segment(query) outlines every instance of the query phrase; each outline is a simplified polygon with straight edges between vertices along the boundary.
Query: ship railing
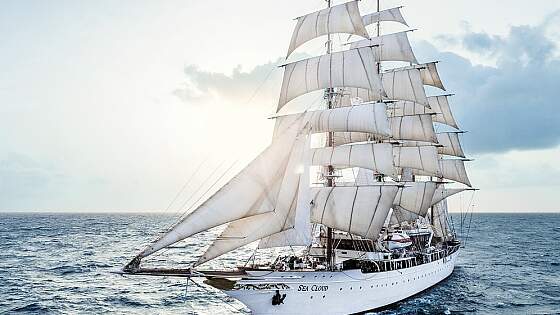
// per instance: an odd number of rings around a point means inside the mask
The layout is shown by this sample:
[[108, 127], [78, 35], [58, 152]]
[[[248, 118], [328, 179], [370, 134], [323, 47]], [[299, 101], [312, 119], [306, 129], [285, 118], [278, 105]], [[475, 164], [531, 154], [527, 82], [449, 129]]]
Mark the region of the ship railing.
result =
[[396, 270], [410, 268], [419, 265], [417, 258], [412, 256], [413, 257], [407, 257], [396, 259], [390, 259], [364, 262], [362, 265], [362, 272], [366, 273], [381, 272], [391, 271]]

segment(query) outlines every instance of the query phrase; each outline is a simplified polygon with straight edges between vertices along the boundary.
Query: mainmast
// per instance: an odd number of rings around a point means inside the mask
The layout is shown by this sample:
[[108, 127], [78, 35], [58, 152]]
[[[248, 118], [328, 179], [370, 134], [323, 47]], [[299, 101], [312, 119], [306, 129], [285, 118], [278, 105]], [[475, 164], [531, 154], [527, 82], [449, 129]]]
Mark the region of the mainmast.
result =
[[[331, 227], [327, 227], [327, 238], [326, 251], [327, 269], [330, 270], [334, 267], [333, 243], [333, 235], [334, 231]], [[334, 91], [333, 86], [326, 88], [325, 95], [327, 103], [327, 109], [332, 109], [333, 105], [332, 98]], [[334, 173], [333, 166], [329, 165], [327, 168], [327, 187], [334, 187], [334, 182], [333, 177]], [[332, 44], [330, 31], [327, 35], [326, 52], [328, 54], [330, 54], [332, 50]], [[333, 132], [327, 132], [327, 147], [334, 147], [333, 136]], [[327, 4], [327, 8], [331, 8], [331, 0], [326, 0]]]

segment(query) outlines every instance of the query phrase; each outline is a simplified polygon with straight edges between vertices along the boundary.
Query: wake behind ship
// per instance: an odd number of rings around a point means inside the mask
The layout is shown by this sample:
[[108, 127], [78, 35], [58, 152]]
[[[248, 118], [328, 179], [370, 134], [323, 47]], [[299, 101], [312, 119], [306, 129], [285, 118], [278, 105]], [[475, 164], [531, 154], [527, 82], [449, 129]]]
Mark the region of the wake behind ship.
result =
[[[297, 18], [297, 22], [288, 50], [271, 144], [241, 171], [216, 192], [150, 244], [124, 267], [123, 273], [134, 275], [158, 275], [205, 278], [205, 284], [219, 289], [243, 303], [255, 314], [350, 314], [375, 309], [400, 301], [437, 284], [452, 273], [461, 245], [449, 223], [447, 197], [472, 189], [464, 165], [466, 161], [459, 137], [462, 132], [452, 114], [447, 94], [426, 95], [425, 85], [445, 92], [436, 62], [418, 63], [405, 31], [381, 35], [381, 24], [392, 23], [408, 27], [399, 7], [381, 10], [377, 0], [377, 11], [361, 16], [357, 0], [335, 5], [326, 0], [327, 8]], [[192, 267], [184, 269], [142, 267], [142, 260], [191, 236], [224, 225], [224, 229]], [[200, 266], [231, 251], [258, 241], [257, 251], [266, 251], [272, 248], [291, 248], [267, 263], [256, 263], [254, 258], [235, 270], [209, 270]], [[323, 90], [323, 106], [292, 114], [283, 114], [293, 100], [305, 94]], [[289, 59], [303, 44], [317, 38], [326, 38], [326, 54], [296, 61]], [[348, 34], [348, 42], [335, 46], [332, 34]], [[447, 131], [436, 133], [435, 125]], [[377, 36], [371, 36], [369, 26]]]

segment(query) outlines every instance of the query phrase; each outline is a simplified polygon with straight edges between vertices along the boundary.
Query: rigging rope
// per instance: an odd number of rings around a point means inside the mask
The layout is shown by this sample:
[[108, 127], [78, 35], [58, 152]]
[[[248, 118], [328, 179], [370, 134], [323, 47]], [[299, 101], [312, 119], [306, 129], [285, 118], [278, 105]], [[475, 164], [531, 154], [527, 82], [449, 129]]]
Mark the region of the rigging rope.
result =
[[[173, 199], [162, 213], [163, 214], [170, 210], [172, 206], [177, 200], [181, 194], [185, 191], [186, 187], [192, 182], [192, 180], [198, 173], [202, 167], [207, 161], [210, 155], [206, 155], [206, 156], [197, 167], [193, 173], [192, 172], [190, 176], [188, 176], [184, 184], [180, 190], [177, 193]], [[173, 214], [173, 215], [177, 214], [178, 211]]]

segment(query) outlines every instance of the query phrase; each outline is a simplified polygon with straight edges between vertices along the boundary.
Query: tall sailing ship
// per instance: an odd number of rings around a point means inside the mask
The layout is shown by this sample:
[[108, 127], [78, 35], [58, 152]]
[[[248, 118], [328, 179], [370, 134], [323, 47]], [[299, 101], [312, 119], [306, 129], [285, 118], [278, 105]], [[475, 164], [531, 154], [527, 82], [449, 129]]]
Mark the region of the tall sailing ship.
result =
[[[403, 300], [439, 283], [452, 273], [461, 245], [449, 223], [447, 200], [449, 196], [472, 189], [464, 165], [466, 159], [459, 140], [460, 131], [450, 109], [447, 95], [426, 96], [425, 85], [445, 91], [437, 69], [437, 62], [419, 63], [414, 55], [406, 31], [381, 35], [380, 25], [387, 22], [398, 23], [408, 27], [399, 7], [381, 10], [377, 0], [377, 12], [361, 16], [357, 0], [332, 6], [329, 0], [325, 9], [299, 17], [290, 43], [286, 60], [303, 44], [318, 37], [326, 37], [326, 54], [283, 64], [284, 73], [271, 144], [219, 190], [150, 244], [123, 268], [124, 274], [202, 277], [205, 284], [219, 289], [243, 303], [255, 314], [349, 314], [378, 308]], [[141, 260], [196, 234], [224, 225], [224, 229], [190, 269], [145, 268], [141, 266]], [[233, 270], [205, 270], [201, 265], [236, 249], [258, 242], [258, 250], [290, 246], [300, 251], [288, 251], [266, 263], [251, 263]], [[294, 99], [317, 90], [324, 90], [324, 108], [283, 115], [280, 111]], [[333, 50], [332, 35], [342, 33], [358, 39]], [[434, 124], [438, 124], [448, 132], [436, 133]], [[371, 36], [367, 29], [370, 24], [377, 36]]]

